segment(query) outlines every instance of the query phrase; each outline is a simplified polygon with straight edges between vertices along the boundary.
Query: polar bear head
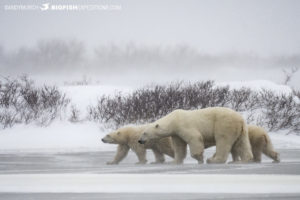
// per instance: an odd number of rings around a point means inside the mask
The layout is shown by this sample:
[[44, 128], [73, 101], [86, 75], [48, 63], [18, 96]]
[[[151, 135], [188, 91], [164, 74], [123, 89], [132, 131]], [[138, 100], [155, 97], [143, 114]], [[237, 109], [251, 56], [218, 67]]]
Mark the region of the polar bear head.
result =
[[140, 144], [144, 144], [148, 141], [151, 140], [158, 139], [169, 136], [169, 131], [161, 126], [159, 123], [155, 123], [150, 125], [144, 130], [144, 131], [142, 135], [139, 139], [138, 141]]
[[128, 136], [127, 132], [128, 132], [126, 128], [121, 128], [108, 134], [103, 138], [102, 137], [102, 142], [112, 144], [123, 144], [127, 142], [127, 134]]

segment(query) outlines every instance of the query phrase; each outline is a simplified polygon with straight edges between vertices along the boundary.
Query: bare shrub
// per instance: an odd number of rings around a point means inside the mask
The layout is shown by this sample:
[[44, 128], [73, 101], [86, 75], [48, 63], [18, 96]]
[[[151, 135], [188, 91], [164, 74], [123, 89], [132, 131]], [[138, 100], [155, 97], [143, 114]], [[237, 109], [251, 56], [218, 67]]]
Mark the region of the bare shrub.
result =
[[299, 90], [295, 90], [294, 88], [293, 93], [300, 101], [300, 91]]
[[294, 95], [293, 94], [287, 95], [276, 95], [271, 91], [267, 91], [265, 90], [260, 93], [261, 104], [260, 106], [264, 115], [265, 115], [265, 119], [264, 121], [267, 127], [271, 130], [290, 129], [293, 131], [299, 132], [300, 128], [300, 104], [295, 101], [294, 99]]
[[118, 94], [114, 96], [103, 96], [99, 98], [96, 106], [89, 106], [89, 119], [92, 120], [110, 124], [116, 127], [131, 123], [142, 123], [151, 122], [171, 112], [175, 109], [187, 109], [187, 110], [218, 106], [227, 107], [245, 113], [245, 117], [248, 123], [256, 123], [271, 130], [288, 129], [296, 132], [300, 132], [300, 104], [295, 101], [295, 94], [285, 95], [278, 95], [271, 91], [263, 90], [260, 92], [255, 92], [248, 88], [230, 90], [229, 86], [221, 87], [216, 87], [213, 81], [207, 81], [205, 82], [187, 83], [179, 82], [175, 82], [168, 85], [157, 85], [150, 87], [146, 87], [135, 90], [133, 93], [126, 95]]
[[299, 69], [299, 67], [293, 67], [289, 69], [287, 70], [288, 69], [284, 69], [282, 70], [284, 74], [285, 75], [283, 84], [288, 85], [289, 81], [290, 82], [294, 75]]
[[58, 90], [56, 86], [50, 86], [36, 87], [33, 81], [29, 79], [25, 76], [16, 79], [4, 78], [0, 82], [0, 106], [1, 110], [0, 117], [0, 123], [3, 128], [10, 127], [17, 123], [27, 123], [35, 122], [40, 125], [47, 125], [51, 123], [56, 117], [60, 116], [61, 112], [68, 106], [69, 100], [66, 95], [62, 93]]
[[[84, 74], [80, 80], [69, 81], [65, 81], [64, 84], [64, 85], [69, 86], [73, 86], [75, 85], [80, 86], [89, 85], [93, 84], [93, 83], [92, 79], [88, 77], [85, 75]], [[98, 81], [94, 82], [98, 84], [99, 83]]]
[[242, 88], [238, 90], [236, 89], [235, 89], [230, 92], [230, 102], [229, 104], [231, 108], [237, 111], [244, 111], [246, 109], [246, 105], [245, 105], [247, 101], [248, 101], [250, 96], [252, 92], [249, 88]]
[[80, 112], [78, 108], [77, 109], [76, 105], [72, 105], [71, 108], [71, 112], [70, 110], [71, 114], [69, 118], [69, 121], [74, 122], [79, 122], [80, 120]]
[[150, 122], [171, 112], [175, 109], [192, 109], [203, 108], [211, 106], [225, 106], [229, 99], [229, 87], [218, 87], [214, 88], [214, 81], [207, 81], [205, 82], [201, 82], [184, 84], [183, 82], [174, 82], [168, 85], [158, 85], [151, 87], [147, 87], [138, 89], [131, 94], [124, 96], [121, 93], [111, 97], [109, 96], [104, 96], [100, 97], [96, 106], [89, 106], [89, 119], [106, 123], [108, 122], [117, 126], [123, 125], [129, 123], [141, 123]]

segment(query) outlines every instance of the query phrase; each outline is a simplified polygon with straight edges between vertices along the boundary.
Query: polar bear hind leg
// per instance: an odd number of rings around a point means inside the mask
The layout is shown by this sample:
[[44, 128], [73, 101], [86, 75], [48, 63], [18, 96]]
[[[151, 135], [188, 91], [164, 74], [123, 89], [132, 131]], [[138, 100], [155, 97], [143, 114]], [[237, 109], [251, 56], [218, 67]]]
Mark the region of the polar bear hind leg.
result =
[[238, 150], [237, 152], [236, 144], [234, 144], [231, 150], [232, 158], [232, 162], [235, 162], [240, 161], [240, 158]]
[[235, 153], [239, 155], [242, 163], [252, 162], [253, 161], [253, 157], [252, 148], [249, 140], [248, 133], [248, 129], [246, 124], [244, 123], [241, 128], [241, 132], [240, 132], [239, 136], [235, 142], [233, 149], [234, 149]]
[[276, 163], [280, 162], [280, 154], [275, 151], [271, 142], [270, 138], [267, 136], [265, 136], [266, 145], [263, 147], [262, 152], [267, 156], [274, 160], [273, 162]]

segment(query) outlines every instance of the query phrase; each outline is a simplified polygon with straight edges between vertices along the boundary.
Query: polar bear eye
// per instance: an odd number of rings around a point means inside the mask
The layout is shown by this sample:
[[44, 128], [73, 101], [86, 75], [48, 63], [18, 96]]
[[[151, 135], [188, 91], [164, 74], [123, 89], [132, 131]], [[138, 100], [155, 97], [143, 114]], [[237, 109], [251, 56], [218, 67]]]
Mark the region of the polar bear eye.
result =
[[117, 132], [117, 135], [120, 135], [120, 132]]
[[156, 124], [155, 128], [158, 128], [159, 126], [159, 124]]

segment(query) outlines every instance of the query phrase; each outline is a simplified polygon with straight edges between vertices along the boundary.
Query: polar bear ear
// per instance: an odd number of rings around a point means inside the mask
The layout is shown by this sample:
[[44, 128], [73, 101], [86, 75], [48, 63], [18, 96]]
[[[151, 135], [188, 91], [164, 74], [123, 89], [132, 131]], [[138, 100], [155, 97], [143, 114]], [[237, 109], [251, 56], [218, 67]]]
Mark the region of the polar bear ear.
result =
[[159, 124], [156, 124], [155, 128], [158, 128], [159, 126]]

